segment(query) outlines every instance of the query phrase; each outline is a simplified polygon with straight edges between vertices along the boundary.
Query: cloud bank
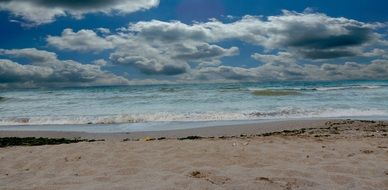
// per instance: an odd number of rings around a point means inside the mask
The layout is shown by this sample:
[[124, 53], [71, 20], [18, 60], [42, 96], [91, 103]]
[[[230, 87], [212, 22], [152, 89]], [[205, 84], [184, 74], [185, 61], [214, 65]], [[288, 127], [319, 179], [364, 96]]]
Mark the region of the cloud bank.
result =
[[279, 81], [325, 81], [348, 80], [388, 80], [388, 60], [374, 60], [369, 63], [364, 64], [353, 62], [347, 62], [343, 64], [332, 64], [326, 63], [319, 65], [309, 64], [301, 65], [294, 63], [269, 63], [253, 68], [246, 68], [226, 66], [200, 68], [183, 76], [183, 80], [214, 81], [239, 82], [244, 81], [248, 82]]
[[[228, 79], [236, 73], [247, 73], [240, 78], [262, 79], [267, 77], [283, 79], [288, 73], [325, 72], [324, 67], [313, 66], [317, 60], [335, 60], [348, 57], [384, 57], [385, 50], [376, 48], [383, 40], [383, 36], [376, 31], [386, 25], [379, 23], [366, 23], [341, 17], [337, 18], [320, 13], [307, 12], [301, 13], [284, 11], [281, 15], [264, 18], [253, 16], [245, 16], [238, 20], [231, 22], [222, 22], [214, 19], [207, 22], [200, 23], [186, 24], [179, 21], [162, 21], [158, 20], [144, 21], [129, 24], [128, 27], [118, 29], [116, 33], [102, 32], [85, 29], [75, 32], [71, 29], [64, 30], [61, 36], [48, 36], [47, 40], [48, 44], [61, 50], [98, 52], [104, 50], [110, 50], [110, 60], [113, 64], [128, 65], [135, 67], [145, 74], [174, 75], [189, 73], [213, 72], [218, 73], [222, 71], [229, 74], [221, 75]], [[263, 48], [265, 52], [258, 52], [251, 55], [252, 58], [264, 64], [258, 69], [250, 69], [222, 66], [222, 58], [239, 55], [240, 51], [239, 47], [222, 47], [220, 43], [231, 40], [237, 40]], [[311, 79], [315, 77], [304, 74], [298, 78], [288, 77], [292, 79]], [[277, 73], [267, 76], [270, 69], [274, 69]], [[311, 63], [306, 65], [297, 64], [301, 61]], [[318, 75], [328, 80], [329, 75]], [[257, 72], [263, 69], [267, 72]], [[279, 70], [280, 66], [285, 69]]]
[[57, 17], [64, 16], [71, 16], [78, 19], [82, 18], [85, 14], [94, 13], [98, 13], [111, 14], [115, 13], [120, 14], [126, 14], [155, 7], [159, 5], [159, 0], [0, 0], [0, 10], [7, 11], [11, 13], [14, 17], [19, 18], [26, 25], [39, 25], [54, 22]]
[[[50, 86], [54, 87], [69, 86], [79, 86], [102, 85], [121, 85], [128, 84], [128, 80], [120, 76], [118, 76], [108, 72], [102, 71], [100, 65], [82, 64], [78, 62], [70, 60], [59, 60], [56, 54], [54, 53], [42, 50], [38, 50], [34, 48], [28, 48], [26, 49], [14, 49], [10, 50], [0, 49], [0, 56], [8, 57], [9, 59], [0, 59], [0, 87], [35, 87]], [[27, 64], [22, 64], [10, 59], [26, 59]]]
[[[177, 21], [166, 21], [154, 20], [131, 23], [127, 26], [112, 31], [105, 28], [73, 30], [69, 28], [64, 30], [59, 36], [46, 36], [47, 45], [61, 51], [74, 51], [93, 54], [104, 52], [105, 58], [96, 60], [91, 64], [82, 64], [78, 62], [69, 60], [58, 60], [56, 53], [34, 49], [6, 50], [0, 50], [0, 55], [8, 57], [0, 61], [0, 83], [5, 83], [9, 85], [24, 84], [44, 85], [61, 84], [91, 85], [96, 84], [129, 84], [133, 81], [102, 70], [102, 67], [115, 69], [120, 68], [132, 67], [143, 73], [145, 78], [150, 77], [148, 81], [153, 83], [162, 82], [151, 78], [165, 79], [165, 83], [195, 82], [284, 81], [294, 80], [305, 81], [340, 80], [388, 80], [388, 65], [387, 48], [388, 44], [382, 31], [387, 27], [381, 23], [367, 23], [341, 17], [331, 17], [321, 13], [307, 12], [301, 13], [284, 11], [281, 15], [265, 17], [248, 16], [232, 21], [221, 21], [213, 19], [206, 22], [188, 24]], [[225, 64], [224, 61], [230, 57], [239, 56], [243, 50], [237, 44], [247, 44], [260, 50], [251, 51], [249, 58], [258, 65], [242, 66], [246, 63]], [[20, 62], [19, 58], [27, 58], [29, 63]], [[147, 80], [136, 80], [143, 82], [147, 84]]]

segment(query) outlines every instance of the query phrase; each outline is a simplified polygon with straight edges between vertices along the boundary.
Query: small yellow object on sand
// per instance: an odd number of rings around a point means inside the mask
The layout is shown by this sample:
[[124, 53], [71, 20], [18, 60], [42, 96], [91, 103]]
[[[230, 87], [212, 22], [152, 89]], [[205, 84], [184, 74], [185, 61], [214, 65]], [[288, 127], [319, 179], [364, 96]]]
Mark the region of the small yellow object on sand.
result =
[[156, 139], [149, 137], [144, 137], [144, 139], [142, 140], [147, 141], [151, 141]]

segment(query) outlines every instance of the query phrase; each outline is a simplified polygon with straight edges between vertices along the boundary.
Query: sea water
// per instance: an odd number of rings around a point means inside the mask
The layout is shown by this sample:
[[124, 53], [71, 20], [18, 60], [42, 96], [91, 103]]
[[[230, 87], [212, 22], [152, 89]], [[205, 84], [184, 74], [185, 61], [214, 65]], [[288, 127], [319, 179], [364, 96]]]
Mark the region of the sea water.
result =
[[388, 119], [388, 81], [343, 81], [339, 82], [292, 82], [270, 83], [243, 83], [147, 85], [100, 87], [89, 87], [46, 89], [0, 90], [0, 130], [28, 130], [104, 132], [122, 132], [160, 130], [178, 129], [209, 126], [248, 123], [278, 120], [299, 119], [339, 118], [380, 119]]

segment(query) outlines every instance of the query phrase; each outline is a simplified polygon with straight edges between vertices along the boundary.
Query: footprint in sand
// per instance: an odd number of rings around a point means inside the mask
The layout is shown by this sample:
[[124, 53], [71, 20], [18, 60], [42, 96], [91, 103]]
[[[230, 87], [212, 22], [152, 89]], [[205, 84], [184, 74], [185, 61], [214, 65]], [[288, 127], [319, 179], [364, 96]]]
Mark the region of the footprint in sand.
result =
[[194, 170], [195, 171], [190, 172], [189, 176], [193, 178], [203, 179], [213, 184], [220, 185], [225, 184], [228, 180], [229, 182], [230, 178], [223, 176], [218, 176], [214, 175], [210, 172], [206, 171], [202, 171]]
[[277, 186], [287, 190], [293, 189], [301, 187], [308, 187], [312, 188], [317, 186], [319, 184], [305, 179], [297, 178], [281, 178], [277, 177], [273, 178], [263, 177], [258, 177], [257, 176], [256, 181], [262, 181], [271, 184], [277, 185]]

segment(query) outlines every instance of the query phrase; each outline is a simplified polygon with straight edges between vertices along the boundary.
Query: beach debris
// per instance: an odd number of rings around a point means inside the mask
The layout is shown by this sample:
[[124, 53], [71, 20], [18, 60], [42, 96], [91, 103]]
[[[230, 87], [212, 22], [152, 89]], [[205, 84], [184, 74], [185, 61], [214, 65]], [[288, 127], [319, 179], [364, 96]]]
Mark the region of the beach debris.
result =
[[196, 178], [200, 178], [201, 176], [201, 172], [199, 171], [195, 171], [197, 170], [193, 171], [189, 174], [193, 177]]
[[355, 153], [351, 153], [346, 156], [351, 157], [355, 156]]
[[213, 184], [220, 185], [225, 184], [228, 180], [229, 182], [230, 178], [223, 176], [217, 176], [210, 173], [212, 172], [203, 171], [193, 170], [195, 171], [190, 172], [189, 176], [195, 178], [199, 179], [203, 179]]
[[198, 136], [188, 136], [186, 137], [178, 138], [178, 140], [194, 140], [201, 139], [204, 137]]
[[87, 142], [100, 142], [98, 141], [102, 142], [106, 140], [104, 139], [89, 139], [91, 140], [87, 140]]
[[243, 145], [246, 146], [250, 143], [248, 142], [244, 142]]
[[65, 162], [77, 161], [81, 160], [82, 157], [80, 156], [75, 156], [77, 157], [70, 158], [66, 157], [64, 158]]
[[153, 141], [157, 139], [150, 137], [146, 136], [148, 137], [144, 137], [143, 140], [144, 141]]
[[221, 136], [217, 138], [221, 139], [227, 139], [229, 137], [225, 136]]
[[239, 145], [235, 142], [233, 142], [232, 146], [236, 146]]
[[91, 140], [85, 139], [76, 138], [72, 139], [58, 138], [44, 138], [26, 137], [22, 138], [16, 137], [3, 137], [5, 138], [0, 138], [0, 147], [15, 146], [32, 146], [49, 145], [68, 144], [72, 143], [85, 142], [91, 142]]
[[164, 140], [168, 138], [165, 137], [161, 137], [157, 138], [157, 140]]
[[366, 154], [370, 154], [374, 152], [375, 151], [369, 150], [359, 150], [363, 153]]
[[257, 177], [256, 180], [266, 181], [270, 183], [272, 183], [274, 182], [270, 179], [266, 177]]

